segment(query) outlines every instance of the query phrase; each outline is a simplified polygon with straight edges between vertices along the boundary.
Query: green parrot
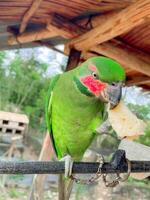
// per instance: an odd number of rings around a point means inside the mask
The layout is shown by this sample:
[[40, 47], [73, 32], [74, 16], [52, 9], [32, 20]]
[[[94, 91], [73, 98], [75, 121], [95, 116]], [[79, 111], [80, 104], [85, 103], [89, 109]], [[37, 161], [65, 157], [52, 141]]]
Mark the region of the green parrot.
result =
[[[84, 153], [89, 146], [93, 140], [97, 133], [97, 129], [104, 121], [105, 106], [109, 103], [111, 108], [115, 107], [119, 103], [121, 96], [121, 92], [122, 84], [125, 80], [125, 72], [122, 66], [115, 61], [109, 58], [100, 56], [98, 57], [93, 57], [89, 59], [77, 67], [72, 70], [56, 76], [51, 80], [46, 107], [46, 119], [48, 130], [50, 134], [55, 152], [59, 160], [63, 158], [68, 158], [63, 160], [81, 161]], [[66, 164], [67, 167], [72, 168], [72, 162], [66, 162], [71, 164]], [[70, 176], [71, 172], [70, 169], [64, 174]]]

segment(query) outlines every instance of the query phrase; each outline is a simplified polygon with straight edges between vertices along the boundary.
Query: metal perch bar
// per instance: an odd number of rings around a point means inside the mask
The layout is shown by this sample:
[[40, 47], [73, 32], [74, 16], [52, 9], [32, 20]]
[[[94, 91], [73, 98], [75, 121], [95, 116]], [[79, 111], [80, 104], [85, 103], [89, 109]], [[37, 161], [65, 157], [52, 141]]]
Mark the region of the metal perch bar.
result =
[[[56, 161], [58, 162], [46, 161], [26, 161], [22, 162], [6, 161], [0, 161], [0, 174], [63, 174], [65, 170], [65, 167], [64, 162]], [[127, 162], [125, 156], [125, 151], [121, 150], [117, 150], [114, 154], [112, 158], [111, 162], [105, 162], [102, 167], [101, 172], [106, 174], [111, 173], [126, 173], [128, 170]], [[73, 173], [82, 174], [87, 174], [96, 173], [100, 164], [97, 162], [74, 162], [73, 167]], [[131, 161], [131, 172], [133, 173], [150, 172], [150, 161]]]
[[[30, 161], [20, 162], [4, 161], [0, 161], [0, 174], [60, 174], [64, 173], [64, 162], [55, 162], [37, 161]], [[75, 162], [73, 165], [73, 173], [84, 174], [89, 173], [96, 173], [99, 165], [99, 163], [85, 162]], [[131, 171], [132, 173], [136, 172], [150, 172], [150, 161], [132, 161], [131, 164]], [[121, 166], [120, 166], [116, 169], [115, 170], [111, 163], [104, 163], [104, 164], [102, 168], [102, 173], [117, 173], [115, 172], [123, 173], [127, 172], [127, 165]]]

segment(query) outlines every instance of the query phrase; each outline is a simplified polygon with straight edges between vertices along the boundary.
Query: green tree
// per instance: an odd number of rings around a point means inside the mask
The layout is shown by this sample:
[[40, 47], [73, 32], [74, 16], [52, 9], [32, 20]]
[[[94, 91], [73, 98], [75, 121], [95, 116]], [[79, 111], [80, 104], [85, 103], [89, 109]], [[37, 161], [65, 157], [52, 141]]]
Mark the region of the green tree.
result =
[[133, 104], [129, 103], [128, 106], [131, 110], [132, 111], [136, 114], [138, 118], [145, 120], [150, 119], [150, 104], [148, 105], [143, 105]]
[[148, 146], [150, 146], [150, 105], [143, 105], [131, 104], [132, 103], [128, 104], [129, 108], [137, 115], [137, 117], [145, 121], [145, 122], [147, 126], [145, 132], [145, 134], [139, 137], [137, 141]]
[[[0, 108], [1, 110], [12, 111], [16, 111], [16, 107], [20, 112], [26, 113], [29, 116], [30, 120], [30, 125], [34, 128], [38, 129], [45, 128], [44, 121], [45, 113], [44, 115], [45, 109], [45, 100], [47, 93], [48, 87], [50, 80], [47, 76], [46, 78], [46, 73], [48, 66], [46, 63], [42, 63], [38, 62], [34, 56], [32, 56], [28, 59], [24, 59], [20, 56], [19, 52], [16, 52], [15, 57], [8, 65], [7, 67], [2, 66], [1, 69], [0, 73], [1, 83], [0, 91], [1, 95], [1, 101]], [[0, 61], [4, 60], [4, 56], [2, 57], [0, 53]]]

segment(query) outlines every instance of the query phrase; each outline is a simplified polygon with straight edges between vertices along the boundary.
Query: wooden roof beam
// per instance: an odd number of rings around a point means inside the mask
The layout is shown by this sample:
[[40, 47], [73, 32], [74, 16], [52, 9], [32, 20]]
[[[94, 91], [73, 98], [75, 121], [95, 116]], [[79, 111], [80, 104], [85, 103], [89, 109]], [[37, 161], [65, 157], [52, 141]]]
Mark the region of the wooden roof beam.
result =
[[110, 18], [106, 19], [105, 23], [101, 24], [84, 34], [74, 39], [69, 43], [71, 47], [75, 48], [80, 51], [84, 49], [90, 49], [91, 47], [99, 44], [109, 40], [126, 32], [141, 24], [150, 19], [150, 11], [149, 13], [150, 7], [150, 1], [148, 0], [139, 0], [121, 11], [115, 14]]
[[[127, 45], [120, 41], [116, 40], [105, 42], [101, 44], [94, 47], [90, 48], [90, 52], [87, 52], [86, 49], [83, 49], [82, 52], [82, 56], [84, 53], [84, 58], [86, 58], [86, 59], [91, 56], [97, 54], [106, 56], [111, 58], [117, 61], [122, 64], [125, 68], [131, 68], [131, 69], [147, 75], [150, 76], [150, 57], [149, 55], [138, 50], [128, 45]], [[74, 24], [74, 29], [72, 30], [72, 34], [77, 35], [81, 34], [81, 33], [85, 32], [85, 29], [81, 29]], [[66, 44], [65, 53], [68, 54], [69, 54], [70, 43], [68, 43]], [[67, 32], [67, 27], [66, 30]]]
[[[57, 14], [55, 14], [49, 18], [49, 22], [46, 27], [35, 31], [25, 32], [21, 34], [14, 34], [8, 38], [8, 44], [10, 45], [14, 45], [19, 44], [32, 42], [50, 38], [57, 36], [60, 36], [64, 38], [69, 39], [77, 36], [82, 33], [86, 31], [85, 29], [78, 25], [69, 21], [63, 17]], [[11, 32], [12, 34], [12, 31], [8, 31]], [[11, 29], [10, 27], [9, 29]]]
[[126, 45], [122, 43], [115, 40], [113, 41], [111, 41], [100, 44], [102, 45], [97, 45], [97, 46], [90, 49], [90, 51], [95, 52], [100, 54], [111, 58], [117, 61], [121, 64], [126, 68], [130, 68], [137, 71], [147, 75], [150, 76], [150, 57], [147, 55], [142, 53], [141, 55], [139, 52], [133, 48], [129, 47]]
[[38, 41], [44, 39], [51, 38], [59, 35], [58, 34], [56, 31], [52, 30], [49, 30], [44, 28], [36, 31], [26, 32], [25, 32], [21, 34], [15, 35], [15, 34], [13, 35], [8, 38], [8, 44], [11, 45], [15, 45], [20, 44], [27, 43], [35, 41]]
[[[106, 56], [114, 59], [120, 63], [126, 68], [130, 68], [134, 70], [138, 71], [144, 74], [146, 74], [150, 76], [150, 57], [147, 55], [130, 47], [120, 42], [116, 41], [110, 41], [94, 47], [89, 50], [95, 52], [98, 54], [104, 55]], [[27, 32], [17, 36], [12, 36], [9, 40], [9, 44], [11, 45], [21, 43], [25, 43], [33, 41], [40, 40], [57, 36], [58, 35], [62, 34], [67, 38], [71, 38], [77, 36], [86, 31], [85, 28], [83, 28], [77, 25], [67, 21], [66, 20], [61, 24], [62, 20], [65, 20], [62, 18], [61, 20], [59, 17], [61, 16], [57, 16], [59, 18], [57, 23], [53, 21], [53, 24], [49, 24], [47, 29], [44, 29], [40, 31], [32, 32], [27, 33]], [[68, 55], [69, 53], [69, 48], [67, 53]], [[55, 18], [56, 19], [56, 15]]]
[[148, 77], [143, 76], [139, 76], [132, 79], [133, 80], [128, 80], [126, 81], [126, 85], [128, 86], [137, 85], [135, 86], [144, 85], [146, 84], [146, 85], [150, 83], [150, 78]]

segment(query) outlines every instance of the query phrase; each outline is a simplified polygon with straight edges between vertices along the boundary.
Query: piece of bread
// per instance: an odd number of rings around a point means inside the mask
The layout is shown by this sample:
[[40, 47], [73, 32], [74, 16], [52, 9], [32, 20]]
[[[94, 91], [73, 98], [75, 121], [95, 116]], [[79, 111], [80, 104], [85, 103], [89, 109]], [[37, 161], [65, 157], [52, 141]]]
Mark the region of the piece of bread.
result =
[[132, 140], [137, 138], [139, 136], [144, 134], [144, 131], [146, 127], [146, 124], [141, 120], [137, 118], [135, 114], [132, 113], [129, 109], [124, 103], [125, 102], [121, 101], [120, 102], [114, 109], [108, 110], [108, 119], [113, 128], [116, 132], [118, 136], [118, 138], [125, 138], [125, 137]]

